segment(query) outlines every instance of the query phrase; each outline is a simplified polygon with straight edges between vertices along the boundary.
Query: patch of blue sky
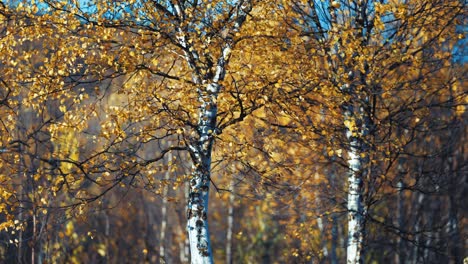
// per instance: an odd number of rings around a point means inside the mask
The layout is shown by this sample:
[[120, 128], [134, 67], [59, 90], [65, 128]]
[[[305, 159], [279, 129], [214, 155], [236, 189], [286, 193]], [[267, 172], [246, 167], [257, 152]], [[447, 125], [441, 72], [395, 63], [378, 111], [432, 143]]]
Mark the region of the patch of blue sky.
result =
[[468, 30], [468, 25], [462, 25], [457, 28], [457, 32], [461, 38], [457, 43], [454, 48], [453, 51], [453, 59], [455, 63], [463, 64], [468, 63], [468, 38], [467, 34]]

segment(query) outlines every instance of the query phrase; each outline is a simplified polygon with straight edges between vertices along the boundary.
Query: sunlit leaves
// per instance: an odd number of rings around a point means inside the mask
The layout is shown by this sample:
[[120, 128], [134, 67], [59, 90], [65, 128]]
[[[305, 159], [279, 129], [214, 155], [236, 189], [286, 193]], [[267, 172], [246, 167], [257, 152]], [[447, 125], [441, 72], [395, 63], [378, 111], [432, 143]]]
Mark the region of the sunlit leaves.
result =
[[[370, 197], [381, 199], [395, 194], [393, 183], [398, 177], [393, 168], [398, 155], [430, 156], [431, 148], [415, 146], [436, 139], [437, 131], [444, 131], [466, 115], [466, 103], [462, 70], [453, 64], [454, 51], [463, 35], [456, 26], [463, 7], [461, 1], [350, 1], [257, 1], [239, 31], [235, 1], [72, 1], [20, 2], [0, 11], [0, 81], [1, 214], [5, 221], [0, 228], [19, 229], [24, 220], [14, 223], [19, 198], [32, 206], [23, 212], [42, 221], [49, 216], [66, 248], [71, 248], [69, 260], [77, 262], [81, 253], [88, 251], [102, 258], [110, 258], [117, 247], [108, 237], [93, 230], [89, 236], [79, 236], [84, 229], [83, 217], [104, 200], [100, 195], [114, 189], [125, 194], [130, 186], [158, 196], [169, 184], [176, 192], [189, 178], [189, 160], [198, 162], [192, 147], [190, 156], [185, 152], [200, 139], [199, 123], [209, 119], [202, 112], [217, 107], [216, 127], [210, 127], [205, 133], [214, 140], [211, 181], [220, 191], [218, 196], [225, 197], [224, 188], [235, 182], [237, 195], [258, 201], [245, 203], [235, 202], [243, 215], [235, 237], [241, 245], [256, 245], [240, 253], [245, 261], [258, 262], [257, 252], [265, 249], [269, 240], [290, 247], [281, 252], [286, 262], [321, 259], [331, 238], [330, 228], [344, 220], [335, 218], [343, 209], [351, 137], [360, 139], [369, 146], [368, 153], [360, 153], [356, 157], [369, 160], [367, 167], [373, 173], [366, 182]], [[129, 206], [135, 215], [124, 209], [114, 215], [117, 228], [123, 228], [129, 222], [144, 221], [146, 211]], [[51, 253], [50, 262], [63, 262], [59, 243], [55, 242], [46, 247]], [[400, 177], [413, 188], [421, 180], [408, 174]], [[138, 237], [146, 256], [155, 255], [149, 244]], [[67, 208], [65, 221], [59, 222], [55, 208]], [[170, 150], [175, 162], [166, 166], [163, 161]], [[144, 194], [141, 202], [153, 205], [155, 198]], [[170, 168], [173, 175], [168, 181], [160, 176]], [[184, 2], [183, 8], [178, 11], [171, 4]], [[221, 78], [213, 76], [221, 69], [226, 71]], [[224, 216], [219, 212], [214, 218], [223, 222]], [[16, 139], [22, 140], [21, 148], [12, 142]], [[212, 81], [218, 82], [219, 90], [213, 88]], [[349, 115], [350, 104], [357, 110]], [[284, 236], [278, 232], [288, 226]], [[230, 60], [223, 66], [220, 59]], [[176, 239], [183, 244], [183, 235]]]

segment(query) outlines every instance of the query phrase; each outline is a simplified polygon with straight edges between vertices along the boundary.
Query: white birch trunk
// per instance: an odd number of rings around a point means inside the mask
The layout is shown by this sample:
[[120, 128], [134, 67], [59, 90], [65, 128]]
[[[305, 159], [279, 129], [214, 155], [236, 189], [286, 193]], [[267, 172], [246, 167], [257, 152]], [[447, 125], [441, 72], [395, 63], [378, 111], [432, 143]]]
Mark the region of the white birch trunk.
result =
[[[192, 45], [185, 31], [181, 27], [177, 27], [178, 34], [177, 39], [185, 54], [185, 59], [193, 72], [192, 77], [194, 83], [197, 87], [196, 90], [200, 104], [198, 114], [198, 122], [196, 130], [196, 135], [190, 141], [189, 148], [193, 163], [193, 170], [190, 179], [190, 185], [187, 212], [187, 228], [190, 246], [191, 263], [195, 264], [208, 263], [213, 263], [211, 244], [209, 234], [208, 221], [208, 212], [209, 190], [211, 179], [211, 160], [212, 148], [217, 130], [216, 124], [217, 120], [217, 98], [222, 87], [219, 83], [224, 80], [227, 64], [229, 60], [232, 48], [233, 42], [232, 36], [237, 33], [245, 20], [252, 7], [250, 1], [242, 1], [237, 4], [237, 15], [234, 25], [230, 28], [224, 29], [227, 33], [223, 38], [224, 42], [221, 48], [221, 52], [214, 69], [204, 69], [214, 73], [209, 78], [201, 75], [203, 65], [200, 61], [200, 57], [198, 51]], [[185, 13], [182, 2], [177, 1], [174, 3], [174, 11], [182, 22], [185, 17]]]
[[187, 225], [191, 257], [191, 263], [196, 264], [209, 263], [213, 263], [211, 245], [208, 224], [208, 208], [211, 167], [211, 157], [212, 147], [214, 139], [213, 134], [216, 127], [217, 108], [216, 103], [216, 96], [221, 86], [216, 85], [217, 90], [215, 93], [203, 95], [200, 100], [201, 104], [199, 117], [198, 130], [199, 137], [195, 144], [191, 145], [192, 158], [194, 163], [190, 181], [187, 215], [188, 220]]
[[[345, 125], [347, 129], [346, 136], [349, 142], [348, 159], [349, 170], [348, 181], [348, 199], [347, 203], [348, 217], [348, 232], [347, 255], [347, 264], [358, 264], [363, 263], [363, 246], [364, 230], [365, 212], [362, 199], [363, 199], [363, 181], [367, 156], [364, 143], [362, 139], [366, 132], [366, 124], [364, 123], [361, 128], [357, 123], [358, 119], [359, 118], [361, 122], [365, 122], [362, 117], [356, 117], [356, 114], [352, 106], [347, 106], [345, 113]], [[359, 109], [360, 115], [362, 115], [362, 109]]]
[[[343, 91], [349, 90], [352, 97], [350, 104], [345, 106], [345, 117], [346, 135], [349, 144], [348, 155], [349, 174], [348, 179], [348, 231], [347, 264], [354, 264], [363, 263], [363, 254], [364, 250], [363, 245], [365, 230], [366, 210], [363, 204], [364, 182], [368, 172], [369, 159], [368, 138], [371, 122], [369, 114], [364, 108], [371, 105], [369, 102], [369, 95], [355, 90], [354, 76], [357, 72], [353, 72], [353, 67], [344, 62], [348, 71], [347, 79], [350, 81]], [[364, 21], [369, 22], [369, 18], [366, 10], [367, 6], [367, 1], [357, 1], [356, 5], [355, 28], [354, 34], [356, 38], [361, 39], [361, 45], [367, 46], [367, 33], [369, 29]], [[362, 85], [367, 85], [367, 80], [368, 70], [360, 71], [356, 80]], [[366, 60], [362, 64], [367, 65]], [[367, 97], [362, 98], [363, 94]]]
[[352, 146], [349, 155], [349, 159], [350, 171], [348, 179], [348, 202], [347, 206], [348, 214], [348, 234], [347, 257], [347, 264], [357, 264], [362, 263], [362, 254], [361, 256], [363, 237], [363, 216], [362, 193], [362, 180], [359, 174], [362, 165], [360, 161], [359, 154], [355, 146], [356, 142], [352, 140]]
[[[188, 203], [187, 216], [188, 220], [187, 225], [191, 256], [191, 263], [196, 264], [209, 263], [213, 263], [211, 245], [207, 218], [208, 214], [209, 189], [210, 185], [211, 159], [211, 147], [213, 140], [208, 138], [208, 146], [203, 153], [195, 153], [199, 157], [195, 157], [201, 161], [200, 163], [195, 163], [191, 177], [190, 182], [189, 199]], [[202, 134], [202, 136], [208, 136]]]

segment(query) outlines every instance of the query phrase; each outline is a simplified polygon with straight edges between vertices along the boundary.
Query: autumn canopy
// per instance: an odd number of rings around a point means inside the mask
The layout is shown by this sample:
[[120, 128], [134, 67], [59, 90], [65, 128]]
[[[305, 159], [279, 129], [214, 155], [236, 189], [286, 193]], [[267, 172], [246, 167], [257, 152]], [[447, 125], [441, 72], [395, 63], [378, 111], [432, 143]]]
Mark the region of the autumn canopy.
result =
[[468, 15], [465, 0], [402, 1], [340, 0], [336, 1], [310, 0], [269, 1], [251, 0], [142, 0], [120, 1], [85, 0], [13, 0], [0, 3], [0, 262], [11, 263], [423, 263], [462, 263], [465, 253], [468, 209], [462, 201], [467, 192], [467, 84], [466, 26]]

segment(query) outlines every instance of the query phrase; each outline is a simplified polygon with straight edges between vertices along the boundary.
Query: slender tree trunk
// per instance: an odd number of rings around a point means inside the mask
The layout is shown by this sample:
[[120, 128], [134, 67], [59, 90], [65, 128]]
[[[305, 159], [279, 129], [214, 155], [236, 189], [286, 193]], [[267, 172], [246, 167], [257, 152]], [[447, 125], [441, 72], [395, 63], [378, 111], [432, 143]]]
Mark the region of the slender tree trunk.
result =
[[326, 244], [325, 241], [326, 234], [325, 233], [326, 231], [324, 225], [324, 218], [322, 217], [318, 217], [317, 220], [317, 226], [320, 232], [320, 246], [322, 250], [323, 257], [321, 258], [320, 259], [319, 263], [323, 263], [322, 262], [329, 257], [328, 249]]
[[[17, 263], [21, 264], [22, 263], [23, 263], [22, 259], [23, 255], [23, 249], [22, 251], [23, 243], [22, 239], [23, 235], [23, 231], [22, 228], [21, 228], [18, 233], [18, 237], [17, 254]], [[19, 220], [21, 224], [24, 221], [23, 216], [23, 204], [21, 201], [20, 203], [18, 217], [18, 222]], [[21, 198], [23, 190], [21, 191], [20, 196]]]
[[109, 257], [110, 245], [109, 241], [110, 235], [110, 219], [109, 215], [107, 211], [104, 211], [105, 228], [104, 229], [105, 240], [104, 242], [106, 247], [105, 262], [105, 263], [109, 263]]
[[213, 263], [207, 216], [208, 216], [208, 205], [211, 165], [211, 146], [212, 142], [209, 142], [209, 148], [202, 152], [205, 153], [198, 153], [201, 164], [194, 164], [194, 171], [191, 176], [190, 182], [189, 201], [187, 212], [188, 223], [187, 223], [190, 246], [191, 258], [191, 262], [195, 264], [202, 263]]
[[[178, 43], [183, 49], [187, 63], [192, 70], [192, 75], [193, 83], [197, 86], [196, 90], [200, 104], [198, 114], [198, 123], [195, 131], [196, 135], [190, 138], [189, 150], [193, 164], [189, 182], [189, 195], [187, 205], [187, 229], [190, 247], [191, 263], [196, 264], [209, 263], [213, 263], [212, 253], [208, 225], [208, 208], [211, 167], [211, 155], [217, 116], [217, 107], [216, 100], [221, 87], [217, 82], [224, 77], [225, 71], [224, 59], [222, 65], [218, 68], [220, 69], [215, 81], [204, 78], [201, 74], [200, 57], [198, 51], [192, 46], [191, 41], [187, 35], [187, 28], [179, 24], [176, 28], [178, 34], [177, 39]], [[173, 5], [176, 16], [182, 21], [185, 17], [184, 8], [179, 1]]]
[[423, 225], [421, 217], [421, 212], [424, 209], [423, 204], [425, 201], [425, 195], [422, 193], [417, 193], [416, 209], [417, 207], [419, 211], [418, 213], [417, 211], [416, 219], [415, 224], [414, 233], [417, 234], [415, 238], [416, 242], [414, 246], [413, 245], [412, 262], [410, 262], [415, 264], [418, 263], [421, 258], [421, 246], [423, 242], [422, 234], [419, 233], [421, 229], [422, 224]]
[[453, 263], [461, 263], [462, 261], [463, 243], [461, 239], [460, 232], [458, 216], [458, 205], [456, 197], [457, 194], [456, 189], [457, 187], [456, 182], [457, 178], [456, 175], [450, 175], [450, 177], [453, 177], [449, 189], [449, 210], [448, 231], [448, 235], [450, 240], [449, 243], [449, 255]]
[[330, 260], [330, 263], [333, 264], [337, 264], [338, 262], [337, 255], [336, 251], [338, 242], [338, 220], [336, 215], [334, 213], [332, 216], [332, 220], [331, 239]]
[[398, 174], [399, 179], [397, 183], [397, 211], [396, 209], [397, 215], [397, 226], [400, 232], [400, 234], [397, 239], [397, 249], [394, 260], [396, 264], [397, 263], [401, 264], [405, 263], [406, 256], [405, 251], [406, 247], [405, 246], [405, 242], [402, 238], [402, 234], [406, 229], [405, 224], [404, 191], [404, 183], [403, 179], [404, 179], [406, 173], [405, 168], [405, 159], [401, 157], [398, 160], [398, 164], [397, 168]]
[[[189, 262], [190, 248], [189, 250], [190, 245], [189, 240], [187, 235], [185, 238], [186, 239], [180, 240], [179, 245], [179, 256], [181, 263], [187, 263]], [[186, 201], [188, 201], [189, 195], [189, 185], [190, 184], [186, 183], [184, 185], [184, 196]], [[185, 229], [183, 230], [180, 231], [185, 233]], [[189, 208], [186, 206], [185, 210], [187, 210]], [[180, 218], [180, 213], [179, 216]]]
[[[168, 195], [168, 183], [167, 181], [166, 184], [163, 188], [163, 196], [161, 210], [161, 221], [160, 242], [160, 263], [165, 263], [167, 262], [165, 254], [165, 244], [167, 220]], [[170, 151], [168, 154], [168, 159], [167, 163], [168, 165], [167, 170], [165, 174], [165, 180], [168, 181], [170, 178], [170, 173], [172, 158]]]
[[[21, 185], [20, 196], [21, 200], [23, 200], [25, 195], [26, 190], [25, 189], [28, 184], [27, 180], [26, 175], [23, 171], [23, 162], [22, 145], [19, 145], [18, 152], [19, 150], [19, 152], [18, 175], [21, 181]], [[20, 228], [18, 234], [18, 240], [17, 263], [21, 264], [22, 262], [23, 264], [23, 237], [24, 233], [22, 228]], [[25, 206], [23, 202], [21, 201], [20, 200], [19, 206], [19, 210], [18, 219], [20, 223], [23, 223], [25, 218], [24, 215]]]
[[[441, 216], [438, 214], [440, 210], [440, 202], [439, 197], [429, 197], [429, 207], [430, 213], [425, 226], [430, 227], [430, 230], [426, 236], [425, 243], [424, 253], [423, 260], [426, 264], [430, 259], [438, 263], [439, 263], [435, 258], [434, 254], [431, 248], [434, 247], [437, 242], [437, 238], [438, 232], [437, 227], [437, 223], [436, 219]], [[436, 184], [437, 192], [439, 188]]]
[[215, 83], [207, 85], [215, 92], [210, 94], [202, 92], [200, 100], [201, 104], [199, 116], [198, 130], [199, 136], [198, 140], [194, 144], [190, 146], [192, 158], [194, 165], [189, 184], [190, 184], [187, 214], [188, 221], [187, 226], [190, 245], [191, 258], [191, 262], [195, 264], [202, 263], [213, 263], [208, 224], [208, 209], [209, 191], [211, 178], [211, 157], [212, 147], [214, 139], [213, 135], [216, 128], [217, 109], [216, 100], [216, 96], [220, 89], [220, 85]]
[[33, 225], [32, 230], [32, 234], [31, 253], [31, 263], [34, 264], [36, 263], [35, 256], [36, 256], [37, 238], [37, 222], [36, 213], [36, 209], [33, 210], [32, 221], [32, 225]]
[[[320, 232], [320, 248], [322, 249], [321, 254], [322, 252], [322, 257], [318, 259], [318, 263], [322, 263], [326, 259], [328, 259], [329, 255], [327, 246], [325, 242], [326, 237], [325, 222], [325, 217], [318, 216], [317, 221], [317, 226]], [[320, 208], [321, 204], [320, 193], [318, 189], [316, 189], [314, 194], [315, 198], [315, 204], [316, 208]], [[317, 171], [314, 177], [317, 182], [319, 181], [320, 175]], [[329, 172], [327, 168], [324, 172], [325, 176], [329, 174]], [[324, 120], [324, 115], [322, 115], [322, 120]], [[311, 260], [311, 263], [313, 263], [313, 260]]]
[[348, 179], [348, 214], [348, 234], [347, 257], [347, 264], [358, 264], [363, 262], [362, 257], [362, 247], [364, 232], [364, 211], [362, 201], [362, 179], [360, 173], [362, 165], [360, 159], [356, 141], [352, 141], [351, 150], [349, 154], [349, 159], [350, 171]]
[[[338, 264], [337, 253], [339, 231], [338, 228], [338, 218], [336, 214], [337, 213], [332, 213], [331, 216], [331, 231], [330, 252], [330, 264]], [[330, 181], [335, 183], [336, 179], [336, 166], [335, 164], [331, 164], [330, 174]]]
[[[347, 105], [345, 113], [345, 125], [347, 129], [346, 136], [349, 142], [348, 159], [349, 170], [348, 181], [348, 199], [347, 203], [348, 217], [348, 233], [347, 256], [347, 264], [356, 264], [363, 263], [363, 246], [365, 218], [365, 212], [363, 204], [363, 182], [367, 158], [368, 154], [362, 138], [366, 133], [366, 129], [367, 125], [362, 117], [364, 111], [360, 108], [357, 117], [352, 105]], [[362, 121], [362, 128], [357, 124]]]
[[[368, 100], [372, 95], [364, 90], [360, 92], [356, 87], [356, 82], [363, 86], [368, 86], [367, 77], [369, 73], [368, 61], [363, 61], [364, 69], [355, 71], [353, 63], [348, 64], [344, 62], [347, 73], [348, 87], [343, 87], [342, 91], [347, 92], [351, 95], [351, 102], [344, 106], [344, 110], [346, 134], [349, 143], [348, 158], [349, 171], [348, 182], [348, 231], [347, 264], [354, 264], [363, 263], [364, 257], [364, 247], [363, 245], [365, 233], [366, 209], [363, 204], [364, 186], [364, 181], [371, 172], [369, 165], [369, 138], [370, 128], [372, 123], [370, 109], [372, 109], [372, 103]], [[356, 38], [361, 40], [362, 48], [368, 45], [371, 20], [368, 10], [368, 1], [358, 1], [353, 4], [355, 4], [356, 12], [354, 17], [355, 23], [354, 34]], [[369, 186], [370, 189], [375, 186]]]
[[[232, 36], [239, 31], [252, 7], [251, 1], [241, 1], [236, 4], [237, 15], [233, 25], [225, 30], [228, 34], [222, 35], [223, 43], [221, 47], [221, 52], [214, 67], [207, 67], [201, 61], [200, 56], [205, 51], [199, 51], [192, 45], [192, 41], [188, 36], [187, 27], [180, 23], [176, 28], [178, 34], [177, 39], [178, 43], [185, 53], [185, 58], [192, 71], [192, 78], [195, 85], [199, 103], [198, 118], [198, 123], [195, 131], [196, 135], [191, 138], [188, 145], [193, 164], [192, 171], [189, 182], [190, 186], [187, 213], [187, 225], [190, 248], [191, 260], [192, 264], [205, 263], [213, 263], [208, 226], [208, 206], [211, 171], [211, 162], [212, 148], [217, 130], [217, 99], [222, 87], [220, 83], [224, 80], [228, 63], [234, 42]], [[181, 22], [185, 19], [184, 7], [182, 2], [176, 1], [173, 5], [174, 11]]]
[[[398, 228], [400, 229], [400, 233], [404, 228], [404, 203], [403, 190], [404, 184], [401, 179], [397, 184], [398, 191], [397, 206], [397, 214]], [[395, 258], [395, 262], [400, 264], [404, 264], [406, 259], [405, 254], [405, 245], [404, 241], [401, 237], [401, 234], [398, 238], [397, 245], [398, 243], [398, 248], [397, 253]]]
[[233, 263], [232, 250], [232, 236], [233, 232], [234, 212], [234, 199], [235, 201], [234, 190], [235, 186], [234, 184], [234, 180], [231, 180], [231, 193], [229, 194], [228, 211], [227, 223], [226, 238], [226, 264], [231, 264]]
[[462, 257], [462, 242], [459, 229], [458, 215], [457, 211], [458, 211], [457, 205], [453, 195], [450, 195], [450, 204], [449, 221], [448, 226], [449, 226], [450, 248], [449, 247], [450, 252], [449, 253], [453, 263], [461, 263]]
[[[456, 138], [460, 139], [449, 144], [448, 155], [449, 155], [446, 170], [446, 174], [449, 179], [448, 193], [449, 199], [449, 212], [447, 228], [447, 232], [449, 240], [448, 247], [448, 255], [450, 259], [450, 263], [462, 263], [464, 246], [461, 238], [459, 220], [459, 204], [457, 198], [459, 194], [457, 190], [459, 187], [460, 181], [462, 183], [466, 182], [459, 172], [459, 164], [464, 164], [465, 160], [464, 159], [464, 144], [461, 145], [461, 151], [456, 149], [456, 144], [459, 142], [464, 142], [466, 135], [466, 126], [461, 126], [461, 129], [451, 130], [449, 134], [450, 139]], [[452, 112], [452, 124], [455, 128], [460, 122], [457, 114]], [[450, 102], [455, 102], [453, 93], [454, 93], [453, 87], [450, 88]]]

